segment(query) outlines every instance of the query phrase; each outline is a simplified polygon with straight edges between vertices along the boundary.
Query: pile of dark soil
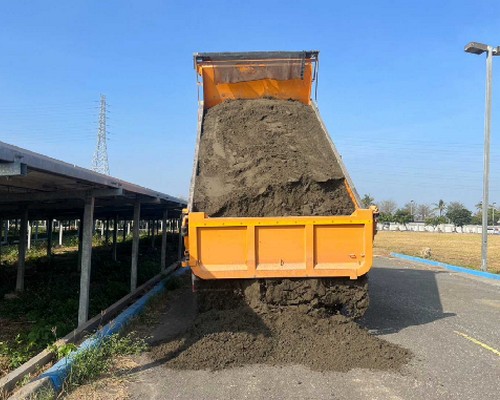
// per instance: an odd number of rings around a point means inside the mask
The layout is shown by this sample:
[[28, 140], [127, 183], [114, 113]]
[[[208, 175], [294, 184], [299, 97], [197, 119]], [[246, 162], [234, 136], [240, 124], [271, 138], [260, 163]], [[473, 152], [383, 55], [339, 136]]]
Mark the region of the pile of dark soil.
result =
[[252, 364], [278, 365], [301, 364], [318, 371], [347, 371], [354, 368], [365, 368], [381, 370], [400, 369], [412, 357], [409, 351], [371, 335], [349, 319], [339, 315], [326, 318], [318, 318], [288, 309], [270, 313], [257, 313], [249, 307], [239, 307], [231, 310], [213, 310], [198, 315], [191, 327], [188, 331], [172, 340], [155, 347], [152, 351], [153, 358], [164, 363], [168, 368], [198, 370], [202, 369], [215, 370]]
[[206, 212], [210, 216], [221, 216], [243, 217], [247, 216], [328, 215], [350, 215], [355, 209], [344, 183], [345, 178], [313, 109], [299, 102], [268, 99], [227, 101], [209, 109], [204, 117], [200, 143], [198, 172], [193, 199], [193, 210]]

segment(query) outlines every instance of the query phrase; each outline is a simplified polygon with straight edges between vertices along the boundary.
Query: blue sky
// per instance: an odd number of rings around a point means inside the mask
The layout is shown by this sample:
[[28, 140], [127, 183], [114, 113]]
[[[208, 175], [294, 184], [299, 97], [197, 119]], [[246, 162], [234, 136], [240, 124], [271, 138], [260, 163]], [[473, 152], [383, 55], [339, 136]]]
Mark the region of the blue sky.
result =
[[[187, 195], [192, 165], [196, 130], [197, 94], [192, 59], [193, 51], [320, 50], [319, 106], [331, 135], [340, 151], [360, 194], [369, 193], [378, 200], [393, 199], [401, 205], [413, 199], [418, 203], [460, 200], [472, 209], [482, 196], [482, 171], [485, 58], [463, 53], [463, 46], [471, 40], [500, 46], [500, 17], [497, 0], [453, 1], [238, 1], [31, 1], [0, 1], [0, 140], [89, 168], [96, 141], [99, 94], [106, 94], [109, 105], [109, 138], [108, 147], [111, 175], [174, 195]], [[499, 56], [494, 65], [491, 200], [500, 204], [500, 60]]]

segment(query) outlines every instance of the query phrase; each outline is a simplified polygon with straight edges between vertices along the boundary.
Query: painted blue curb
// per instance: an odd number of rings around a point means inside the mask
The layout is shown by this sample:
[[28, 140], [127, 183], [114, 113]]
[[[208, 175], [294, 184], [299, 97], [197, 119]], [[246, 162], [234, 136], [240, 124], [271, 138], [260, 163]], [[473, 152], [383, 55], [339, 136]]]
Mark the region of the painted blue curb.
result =
[[479, 271], [462, 267], [452, 265], [436, 261], [425, 259], [418, 257], [397, 253], [390, 253], [391, 256], [407, 260], [440, 267], [456, 272], [459, 272], [477, 276], [484, 278], [492, 279], [496, 280], [500, 280], [500, 274], [496, 274], [482, 271]]
[[65, 380], [69, 373], [75, 357], [77, 355], [88, 349], [95, 347], [100, 344], [103, 339], [112, 335], [120, 331], [131, 319], [139, 314], [143, 310], [147, 303], [151, 298], [165, 290], [165, 285], [172, 277], [181, 275], [190, 269], [181, 267], [166, 279], [162, 280], [143, 296], [93, 335], [87, 339], [73, 352], [60, 360], [49, 369], [41, 375], [38, 379], [49, 378], [54, 388], [57, 393], [61, 391]]

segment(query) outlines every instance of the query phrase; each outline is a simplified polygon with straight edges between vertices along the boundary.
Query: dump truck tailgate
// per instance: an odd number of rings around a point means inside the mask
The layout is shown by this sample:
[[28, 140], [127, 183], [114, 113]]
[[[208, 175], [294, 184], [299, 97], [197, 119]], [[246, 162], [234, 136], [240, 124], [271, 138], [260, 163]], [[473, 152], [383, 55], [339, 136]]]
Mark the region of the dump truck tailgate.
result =
[[372, 263], [373, 229], [373, 210], [360, 210], [348, 216], [237, 218], [210, 218], [201, 212], [191, 212], [185, 222], [188, 231], [185, 240], [187, 265], [191, 267], [195, 275], [203, 279], [325, 277], [349, 277], [353, 280], [369, 271]]

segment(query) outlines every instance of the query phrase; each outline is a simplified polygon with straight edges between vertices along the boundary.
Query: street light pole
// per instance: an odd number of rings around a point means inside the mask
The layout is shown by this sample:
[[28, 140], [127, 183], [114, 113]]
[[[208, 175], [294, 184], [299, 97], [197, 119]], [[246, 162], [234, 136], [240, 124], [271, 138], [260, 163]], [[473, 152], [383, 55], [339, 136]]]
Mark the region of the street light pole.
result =
[[490, 153], [491, 113], [492, 85], [492, 57], [500, 54], [500, 47], [495, 47], [476, 42], [472, 42], [465, 46], [465, 51], [474, 54], [479, 55], [486, 52], [486, 84], [485, 107], [484, 143], [484, 155], [483, 162], [484, 166], [483, 181], [482, 219], [482, 260], [481, 271], [487, 271], [487, 245], [488, 213], [489, 181]]

